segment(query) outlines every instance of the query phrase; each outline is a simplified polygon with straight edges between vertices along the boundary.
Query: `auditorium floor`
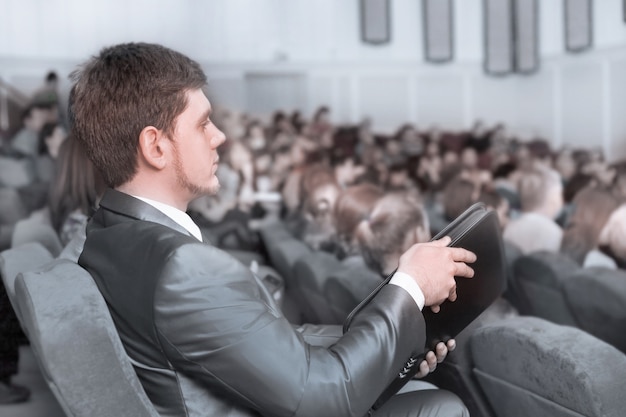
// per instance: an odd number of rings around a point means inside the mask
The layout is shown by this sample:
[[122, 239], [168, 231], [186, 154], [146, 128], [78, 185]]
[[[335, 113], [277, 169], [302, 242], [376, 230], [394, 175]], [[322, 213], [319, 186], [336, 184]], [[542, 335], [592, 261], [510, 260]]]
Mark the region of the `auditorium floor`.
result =
[[31, 349], [29, 346], [21, 346], [20, 352], [19, 374], [12, 379], [14, 383], [27, 387], [31, 390], [31, 397], [28, 402], [20, 404], [8, 405], [0, 405], [0, 416], [5, 417], [65, 417], [65, 415], [43, 378]]

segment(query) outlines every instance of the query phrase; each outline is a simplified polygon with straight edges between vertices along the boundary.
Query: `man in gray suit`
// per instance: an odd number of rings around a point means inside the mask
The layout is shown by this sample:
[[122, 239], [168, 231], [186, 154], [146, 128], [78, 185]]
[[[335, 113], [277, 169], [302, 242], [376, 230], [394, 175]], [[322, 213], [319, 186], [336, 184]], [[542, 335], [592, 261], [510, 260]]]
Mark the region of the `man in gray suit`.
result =
[[448, 354], [443, 342], [420, 363], [413, 359], [425, 349], [425, 327], [421, 310], [425, 305], [435, 309], [444, 301], [456, 299], [454, 276], [471, 277], [474, 271], [466, 264], [475, 260], [474, 254], [459, 248], [447, 248], [448, 238], [433, 243], [414, 245], [403, 255], [393, 280], [355, 317], [348, 332], [342, 335], [321, 327], [295, 328], [285, 319], [249, 269], [219, 249], [203, 242], [199, 229], [185, 213], [189, 202], [201, 195], [218, 192], [219, 183], [215, 173], [219, 159], [217, 150], [226, 137], [211, 121], [211, 105], [202, 90], [207, 80], [199, 65], [183, 55], [155, 44], [123, 44], [104, 49], [73, 74], [75, 84], [69, 101], [74, 137], [79, 140], [111, 189], [104, 194], [99, 209], [88, 226], [86, 242], [78, 262], [90, 272], [106, 300], [126, 350], [151, 401], [162, 416], [362, 416], [366, 415], [461, 416], [468, 413], [458, 398], [442, 390], [415, 391], [395, 396], [375, 412], [370, 407], [390, 383], [416, 365], [424, 375]]

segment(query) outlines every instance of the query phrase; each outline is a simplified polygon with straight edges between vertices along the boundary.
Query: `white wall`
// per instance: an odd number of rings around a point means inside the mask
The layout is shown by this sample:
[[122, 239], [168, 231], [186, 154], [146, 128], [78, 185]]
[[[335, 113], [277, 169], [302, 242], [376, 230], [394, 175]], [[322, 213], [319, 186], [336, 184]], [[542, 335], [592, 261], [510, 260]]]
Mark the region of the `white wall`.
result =
[[426, 64], [423, 59], [421, 4], [418, 0], [392, 0], [392, 42], [378, 47], [360, 42], [358, 0], [111, 0], [103, 1], [71, 0], [3, 0], [0, 4], [0, 76], [27, 92], [39, 85], [46, 71], [53, 68], [65, 76], [80, 62], [106, 45], [126, 41], [159, 42], [188, 54], [203, 63], [209, 76], [211, 97], [216, 103], [245, 110], [250, 109], [266, 114], [272, 109], [297, 107], [309, 116], [319, 104], [331, 105], [336, 122], [356, 122], [365, 115], [371, 116], [379, 130], [391, 130], [404, 121], [411, 121], [423, 128], [434, 124], [453, 129], [467, 128], [479, 117], [489, 123], [504, 122], [513, 131], [525, 137], [541, 135], [558, 146], [563, 144], [601, 146], [610, 157], [626, 156], [626, 58], [626, 24], [622, 21], [622, 0], [594, 0], [594, 48], [588, 52], [572, 55], [564, 53], [563, 0], [539, 0], [539, 18], [541, 69], [531, 76], [488, 77], [482, 73], [483, 34], [482, 29], [482, 0], [454, 0], [454, 62], [442, 65]]

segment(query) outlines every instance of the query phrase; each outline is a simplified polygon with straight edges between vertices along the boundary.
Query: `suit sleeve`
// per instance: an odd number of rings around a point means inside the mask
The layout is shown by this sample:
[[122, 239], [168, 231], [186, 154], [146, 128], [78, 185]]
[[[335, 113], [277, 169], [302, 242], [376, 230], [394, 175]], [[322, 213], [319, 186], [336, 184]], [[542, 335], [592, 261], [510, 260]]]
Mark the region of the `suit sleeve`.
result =
[[255, 281], [247, 268], [223, 252], [207, 245], [189, 244], [180, 248], [171, 255], [162, 271], [154, 300], [156, 328], [161, 346], [174, 368], [199, 382], [213, 392], [257, 410], [265, 415], [288, 416], [363, 416], [387, 385], [395, 378], [411, 355], [424, 349], [425, 327], [421, 313], [410, 295], [400, 287], [388, 285], [355, 318], [349, 331], [329, 346], [314, 346], [283, 317], [273, 313], [260, 299]]

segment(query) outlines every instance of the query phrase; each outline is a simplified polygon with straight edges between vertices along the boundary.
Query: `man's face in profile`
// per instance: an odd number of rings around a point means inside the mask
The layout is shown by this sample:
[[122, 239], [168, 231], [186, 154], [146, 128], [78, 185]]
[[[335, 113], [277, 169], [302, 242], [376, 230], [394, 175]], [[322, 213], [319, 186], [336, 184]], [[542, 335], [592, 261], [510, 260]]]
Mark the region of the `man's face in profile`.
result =
[[218, 167], [219, 156], [216, 149], [225, 141], [225, 136], [213, 123], [210, 118], [212, 108], [210, 103], [201, 89], [186, 92], [187, 108], [176, 118], [174, 133], [172, 139], [174, 143], [174, 167], [178, 182], [183, 191], [190, 194], [191, 199], [202, 195], [218, 193], [219, 188], [219, 180], [215, 174]]

